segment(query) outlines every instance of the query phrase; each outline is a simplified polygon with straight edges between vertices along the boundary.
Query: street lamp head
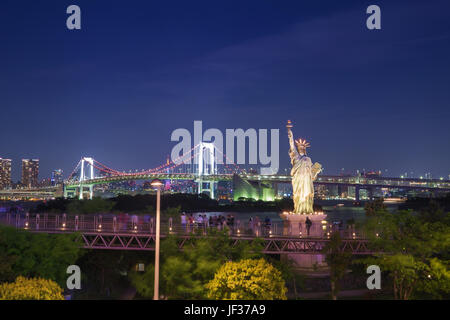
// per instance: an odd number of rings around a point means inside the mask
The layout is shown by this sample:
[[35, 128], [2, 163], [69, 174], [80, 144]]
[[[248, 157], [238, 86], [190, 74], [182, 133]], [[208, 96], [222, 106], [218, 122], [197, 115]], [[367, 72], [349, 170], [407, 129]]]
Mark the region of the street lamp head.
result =
[[155, 188], [158, 188], [162, 186], [164, 184], [160, 181], [162, 180], [156, 179], [155, 179], [151, 182], [151, 186]]

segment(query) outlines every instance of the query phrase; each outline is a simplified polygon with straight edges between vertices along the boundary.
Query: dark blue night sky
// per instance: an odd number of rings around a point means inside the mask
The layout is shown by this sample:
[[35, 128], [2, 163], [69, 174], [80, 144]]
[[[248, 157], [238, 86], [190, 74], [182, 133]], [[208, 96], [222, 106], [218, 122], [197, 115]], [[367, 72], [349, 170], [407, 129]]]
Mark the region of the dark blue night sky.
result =
[[[390, 177], [413, 171], [416, 176], [430, 171], [434, 177], [450, 175], [450, 116], [450, 4], [449, 0], [409, 1], [279, 1], [216, 0], [202, 1], [123, 1], [77, 0], [39, 1], [3, 0], [0, 5], [0, 138], [0, 157], [13, 159], [13, 180], [20, 179], [20, 158], [39, 158], [41, 162], [40, 178], [48, 177], [52, 169], [63, 168], [67, 176], [82, 156], [90, 156], [116, 169], [140, 169], [154, 167], [163, 162], [175, 143], [170, 141], [170, 133], [177, 128], [193, 129], [193, 120], [203, 120], [204, 128], [280, 128], [281, 168], [289, 166], [286, 119], [294, 121], [294, 135], [311, 141], [310, 156], [323, 164], [326, 174], [337, 174], [343, 168], [349, 172], [359, 169], [382, 169]], [[66, 27], [66, 8], [72, 4], [80, 5], [82, 12], [82, 31], [69, 31]], [[380, 5], [382, 12], [382, 30], [371, 31], [366, 28], [366, 7], [372, 4]]]

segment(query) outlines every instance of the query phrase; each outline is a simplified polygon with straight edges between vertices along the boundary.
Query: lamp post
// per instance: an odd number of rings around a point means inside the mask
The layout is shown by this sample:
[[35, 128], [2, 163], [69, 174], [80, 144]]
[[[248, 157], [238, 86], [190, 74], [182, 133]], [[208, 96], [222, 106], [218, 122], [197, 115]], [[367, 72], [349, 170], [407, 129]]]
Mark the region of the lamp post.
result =
[[157, 189], [157, 194], [156, 217], [156, 230], [155, 253], [155, 265], [154, 286], [154, 300], [159, 300], [159, 268], [160, 246], [160, 189], [163, 184], [159, 179], [155, 179], [151, 182], [151, 186]]

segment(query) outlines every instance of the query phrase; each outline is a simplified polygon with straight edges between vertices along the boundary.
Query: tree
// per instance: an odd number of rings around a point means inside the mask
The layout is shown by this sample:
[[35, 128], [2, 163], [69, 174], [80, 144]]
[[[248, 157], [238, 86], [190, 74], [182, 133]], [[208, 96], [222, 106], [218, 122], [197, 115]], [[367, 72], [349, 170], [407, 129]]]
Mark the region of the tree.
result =
[[0, 283], [14, 280], [14, 276], [13, 265], [16, 259], [16, 257], [15, 256], [7, 255], [6, 252], [0, 251]]
[[103, 213], [107, 213], [111, 212], [114, 206], [114, 202], [110, 200], [97, 197], [95, 197], [91, 200], [82, 200], [74, 199], [67, 205], [67, 209], [68, 213], [73, 214], [86, 214]]
[[450, 244], [450, 224], [449, 214], [444, 215], [439, 207], [430, 201], [427, 208], [420, 206], [421, 212], [417, 213], [410, 210], [403, 210], [396, 212], [390, 212], [382, 208], [372, 211], [364, 226], [366, 236], [369, 240], [369, 245], [372, 250], [379, 253], [370, 258], [363, 259], [364, 263], [379, 265], [382, 271], [386, 273], [392, 280], [394, 298], [407, 300], [421, 293], [434, 297], [442, 297], [448, 294], [448, 276], [447, 269]]
[[340, 280], [344, 277], [348, 267], [351, 261], [351, 254], [347, 253], [341, 251], [342, 243], [341, 235], [337, 232], [331, 235], [330, 240], [324, 248], [326, 262], [330, 269], [331, 296], [333, 300], [336, 300], [338, 293], [340, 289]]
[[286, 294], [287, 290], [280, 271], [279, 271], [263, 259], [256, 260], [250, 259], [246, 259], [238, 262], [228, 262], [219, 269], [212, 280], [206, 284], [207, 294], [208, 298], [219, 300], [286, 300]]
[[423, 279], [419, 284], [418, 289], [419, 292], [422, 292], [428, 295], [434, 299], [450, 299], [450, 273], [448, 264], [447, 260], [447, 265], [442, 261], [436, 258], [431, 258], [426, 270], [426, 275]]
[[[216, 271], [226, 262], [231, 260], [235, 261], [243, 259], [260, 258], [262, 255], [262, 243], [257, 239], [252, 245], [245, 242], [237, 244], [224, 232], [216, 232], [207, 237], [189, 239], [183, 246], [183, 251], [179, 250], [178, 244], [180, 240], [175, 237], [169, 237], [161, 241], [160, 282], [160, 292], [162, 296], [168, 299], [202, 299], [206, 298], [205, 284], [213, 278]], [[153, 295], [153, 282], [154, 268], [147, 268], [144, 273], [134, 271], [130, 272], [130, 279], [139, 294], [144, 297], [151, 298]]]
[[65, 300], [62, 294], [63, 290], [55, 281], [39, 278], [32, 278], [28, 279], [24, 277], [20, 276], [16, 278], [15, 282], [10, 283], [6, 283], [0, 284], [0, 300]]
[[384, 204], [384, 199], [382, 198], [380, 198], [373, 201], [369, 202], [365, 204], [365, 212], [368, 217], [376, 215], [380, 213], [381, 212], [387, 212], [387, 208]]
[[82, 258], [78, 259], [76, 264], [82, 269], [82, 291], [75, 291], [76, 298], [86, 299], [95, 298], [93, 299], [106, 298], [111, 299], [120, 298], [123, 290], [130, 287], [128, 276], [128, 272], [131, 268], [135, 271], [138, 263], [143, 263], [146, 269], [152, 267], [151, 262], [152, 256], [148, 252], [142, 251], [106, 250], [85, 250], [86, 252]]
[[[76, 234], [38, 234], [9, 227], [0, 226], [0, 260], [0, 275], [3, 280], [7, 280], [12, 277], [13, 279], [18, 276], [33, 277], [40, 277], [53, 280], [64, 286], [67, 277], [66, 270], [69, 265], [75, 264], [76, 260], [81, 256], [82, 250], [75, 241]], [[1, 261], [10, 260], [6, 263]]]
[[379, 265], [381, 270], [385, 272], [388, 272], [393, 281], [394, 299], [399, 300], [408, 300], [411, 296], [415, 287], [420, 279], [422, 274], [426, 269], [426, 265], [422, 263], [411, 255], [399, 254], [395, 254], [393, 255], [382, 255], [375, 261], [372, 263]]

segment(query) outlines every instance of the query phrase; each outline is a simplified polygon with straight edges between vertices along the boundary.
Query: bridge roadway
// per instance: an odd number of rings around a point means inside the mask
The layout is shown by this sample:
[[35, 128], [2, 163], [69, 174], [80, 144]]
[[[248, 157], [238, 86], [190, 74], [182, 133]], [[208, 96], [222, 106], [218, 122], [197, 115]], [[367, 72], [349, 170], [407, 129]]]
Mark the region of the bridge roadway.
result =
[[[100, 177], [93, 179], [87, 179], [82, 182], [73, 180], [67, 181], [63, 185], [25, 189], [12, 189], [0, 190], [0, 197], [10, 198], [14, 197], [18, 198], [22, 197], [27, 198], [42, 198], [47, 199], [64, 196], [64, 189], [68, 190], [78, 188], [82, 185], [89, 186], [125, 181], [138, 180], [166, 179], [179, 180], [191, 180], [195, 181], [199, 178], [196, 174], [176, 173], [134, 174], [130, 173], [121, 175]], [[354, 176], [330, 176], [320, 175], [314, 183], [317, 185], [333, 185], [340, 186], [355, 187], [357, 195], [361, 189], [382, 188], [420, 190], [425, 190], [437, 192], [441, 191], [450, 192], [450, 180], [430, 179], [414, 179], [379, 177], [373, 177], [369, 178]], [[256, 181], [276, 183], [291, 183], [291, 176], [287, 175], [269, 175], [247, 174], [240, 174], [239, 177], [249, 181]], [[205, 181], [230, 181], [234, 178], [232, 174], [218, 174], [201, 177]]]
[[[430, 179], [409, 179], [401, 178], [379, 177], [341, 176], [330, 176], [320, 175], [315, 182], [317, 184], [330, 184], [334, 185], [357, 186], [392, 188], [432, 189], [450, 191], [450, 180]], [[196, 180], [199, 178], [197, 175], [189, 173], [157, 173], [151, 174], [132, 173], [128, 174], [100, 177], [84, 180], [81, 184], [92, 185], [133, 180], [151, 180], [156, 178], [160, 179], [185, 180]], [[291, 175], [270, 175], [248, 174], [239, 174], [240, 178], [250, 181], [255, 181], [279, 183], [291, 183]], [[233, 178], [233, 174], [217, 174], [215, 175], [206, 175], [201, 178], [206, 181], [231, 181]], [[65, 187], [76, 187], [80, 185], [80, 181], [72, 181], [65, 182]]]
[[[25, 214], [1, 214], [0, 223], [32, 232], [54, 234], [76, 233], [78, 236], [76, 240], [84, 249], [119, 250], [137, 250], [150, 251], [154, 250], [155, 238], [155, 228], [153, 218], [146, 218], [134, 216], [125, 221], [123, 216], [105, 215], [83, 215], [75, 216], [71, 215]], [[231, 246], [236, 246], [243, 242], [252, 243], [259, 240], [263, 247], [263, 253], [270, 254], [322, 254], [325, 246], [329, 241], [330, 232], [323, 231], [323, 237], [313, 237], [289, 234], [289, 229], [283, 228], [282, 224], [273, 223], [270, 227], [266, 228], [260, 224], [252, 227], [242, 224], [238, 220], [234, 227], [228, 229]], [[196, 245], [194, 239], [207, 237], [213, 240], [216, 236], [210, 231], [219, 227], [209, 227], [205, 225], [197, 224], [190, 226], [174, 225], [170, 219], [161, 225], [161, 239], [174, 235], [181, 250], [186, 245]], [[368, 241], [353, 230], [334, 232], [341, 232], [343, 239], [341, 251], [357, 255], [366, 255], [374, 253], [368, 248]], [[312, 226], [322, 231], [322, 225]], [[312, 234], [317, 234], [311, 230]]]

